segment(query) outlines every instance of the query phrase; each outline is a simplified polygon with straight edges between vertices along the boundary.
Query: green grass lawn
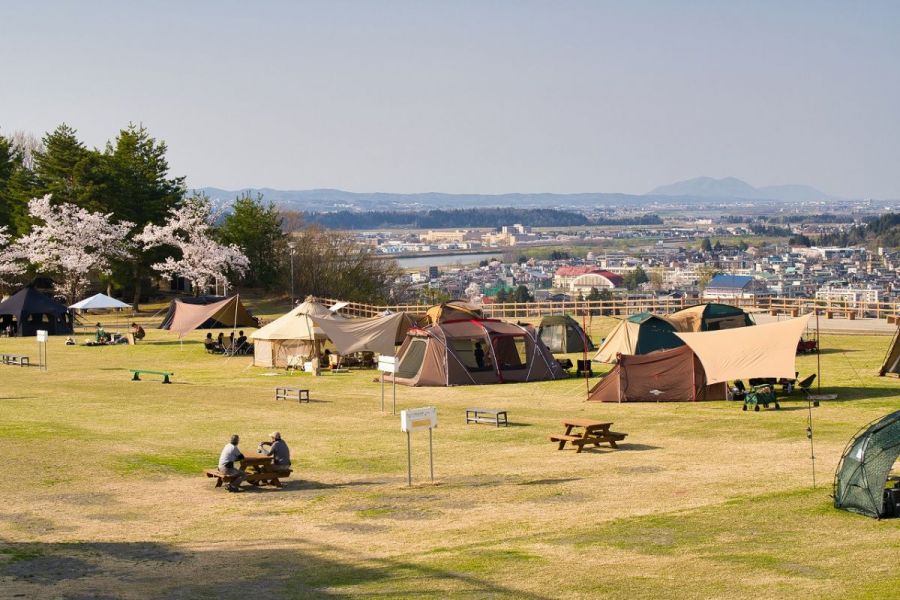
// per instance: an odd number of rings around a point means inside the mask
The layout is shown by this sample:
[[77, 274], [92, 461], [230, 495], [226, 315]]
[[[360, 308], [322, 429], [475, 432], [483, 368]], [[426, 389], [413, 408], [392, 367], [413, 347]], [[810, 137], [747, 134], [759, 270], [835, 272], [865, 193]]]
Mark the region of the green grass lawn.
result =
[[[214, 598], [277, 597], [708, 598], [890, 598], [899, 590], [900, 521], [877, 521], [831, 508], [831, 478], [844, 444], [860, 426], [900, 406], [899, 380], [875, 376], [890, 338], [874, 336], [823, 336], [822, 391], [840, 396], [814, 410], [817, 488], [813, 489], [806, 406], [799, 398], [783, 400], [781, 411], [741, 412], [739, 403], [586, 404], [584, 380], [441, 389], [397, 387], [398, 408], [437, 405], [440, 424], [434, 435], [436, 485], [428, 482], [427, 434], [413, 435], [414, 487], [406, 488], [406, 441], [397, 416], [381, 413], [380, 387], [372, 370], [315, 377], [253, 368], [250, 359], [206, 355], [196, 333], [181, 343], [171, 334], [150, 330], [148, 342], [134, 347], [64, 347], [61, 338], [50, 338], [49, 369], [0, 367], [0, 450], [7, 465], [0, 501], [0, 596], [34, 598]], [[277, 428], [295, 454], [295, 474], [285, 487], [229, 495], [204, 476], [232, 432], [241, 434], [246, 452]], [[619, 450], [558, 451], [546, 437], [561, 430], [560, 419], [575, 416], [606, 419], [630, 434]], [[464, 424], [466, 406], [495, 406], [509, 410], [510, 428]], [[272, 389], [281, 383], [311, 388], [312, 403], [274, 402]], [[0, 351], [38, 355], [34, 339], [0, 339]], [[152, 376], [131, 382], [129, 368], [174, 370], [172, 386]], [[595, 317], [590, 331], [598, 342], [615, 323]], [[801, 377], [815, 371], [815, 356], [797, 359]]]

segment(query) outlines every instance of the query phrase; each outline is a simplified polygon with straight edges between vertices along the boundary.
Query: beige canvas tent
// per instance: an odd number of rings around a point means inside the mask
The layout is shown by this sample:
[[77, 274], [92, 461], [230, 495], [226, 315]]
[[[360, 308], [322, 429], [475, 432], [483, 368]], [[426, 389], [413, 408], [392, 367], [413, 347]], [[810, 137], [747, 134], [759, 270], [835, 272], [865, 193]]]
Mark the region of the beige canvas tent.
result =
[[687, 307], [667, 316], [667, 319], [675, 325], [678, 331], [685, 332], [714, 331], [749, 326], [754, 324], [749, 314], [740, 308], [724, 304], [710, 303]]
[[159, 328], [166, 329], [178, 333], [179, 337], [198, 328], [221, 328], [256, 327], [256, 321], [240, 301], [239, 294], [231, 297], [219, 300], [214, 300], [209, 297], [202, 297], [179, 299], [173, 300], [167, 313]]
[[882, 366], [879, 372], [880, 377], [889, 374], [893, 374], [900, 375], [900, 325], [893, 338]]
[[703, 366], [709, 384], [733, 380], [755, 378], [795, 378], [795, 362], [797, 345], [811, 315], [810, 314], [780, 322], [736, 329], [677, 334], [698, 357]]
[[423, 327], [440, 323], [451, 321], [474, 319], [483, 319], [483, 314], [482, 309], [475, 305], [459, 300], [449, 302], [433, 306], [427, 310], [425, 315], [419, 319], [419, 325]]
[[254, 343], [254, 366], [286, 367], [291, 360], [309, 360], [320, 355], [328, 338], [327, 334], [317, 326], [310, 317], [317, 317], [321, 319], [341, 319], [319, 302], [310, 297], [286, 314], [258, 330], [250, 336]]
[[702, 365], [694, 353], [686, 345], [677, 348], [659, 351], [644, 355], [621, 355], [618, 364], [589, 392], [588, 401], [615, 402], [665, 402], [711, 400], [724, 400], [727, 396], [726, 384], [709, 385]]
[[[411, 329], [398, 352], [397, 373], [385, 379], [396, 378], [397, 383], [413, 386], [438, 386], [469, 385], [549, 380], [563, 378], [565, 374], [531, 326], [522, 326], [495, 320], [470, 319], [437, 324], [421, 329]], [[484, 352], [480, 365], [477, 348]]]
[[338, 353], [342, 355], [368, 351], [390, 356], [394, 355], [395, 345], [399, 335], [401, 340], [410, 328], [414, 326], [409, 316], [404, 313], [393, 313], [370, 318], [350, 319], [336, 319], [329, 317], [310, 315], [311, 319], [317, 328], [321, 329], [334, 345]]

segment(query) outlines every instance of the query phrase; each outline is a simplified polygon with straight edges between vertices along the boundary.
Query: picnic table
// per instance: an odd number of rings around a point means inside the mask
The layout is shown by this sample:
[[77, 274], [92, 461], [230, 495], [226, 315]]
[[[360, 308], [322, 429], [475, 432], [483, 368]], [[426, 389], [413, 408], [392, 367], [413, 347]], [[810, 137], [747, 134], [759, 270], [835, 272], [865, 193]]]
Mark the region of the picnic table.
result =
[[[247, 474], [247, 481], [253, 485], [271, 485], [275, 487], [283, 487], [280, 478], [290, 477], [291, 470], [274, 471], [274, 457], [263, 454], [253, 453], [247, 453], [240, 463], [241, 467]], [[221, 487], [223, 483], [230, 482], [232, 478], [224, 476], [218, 469], [210, 469], [205, 472], [208, 477], [217, 479], [216, 487]]]
[[[576, 453], [580, 453], [585, 445], [592, 444], [597, 447], [602, 443], [607, 443], [613, 448], [617, 448], [617, 442], [623, 440], [628, 434], [610, 431], [611, 422], [602, 422], [578, 418], [562, 421], [566, 429], [564, 434], [550, 436], [550, 440], [559, 443], [558, 450], [563, 450], [567, 442], [576, 446]], [[580, 431], [574, 431], [577, 427]]]

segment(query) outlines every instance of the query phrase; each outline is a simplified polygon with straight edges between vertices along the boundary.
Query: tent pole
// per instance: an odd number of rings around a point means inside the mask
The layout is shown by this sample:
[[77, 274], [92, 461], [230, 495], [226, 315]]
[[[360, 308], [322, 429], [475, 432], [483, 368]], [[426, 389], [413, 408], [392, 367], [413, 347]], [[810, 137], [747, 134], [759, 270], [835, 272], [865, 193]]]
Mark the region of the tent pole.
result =
[[817, 367], [817, 391], [821, 393], [821, 369], [820, 360], [821, 344], [820, 339], [819, 316], [819, 311], [816, 307], [816, 345]]
[[582, 319], [582, 334], [583, 356], [583, 365], [585, 369], [586, 397], [589, 399], [590, 395], [590, 391], [589, 372], [587, 356], [587, 350], [586, 346], [587, 342], [587, 335], [585, 329], [586, 324], [584, 312], [583, 310]]
[[807, 394], [808, 412], [808, 424], [806, 432], [808, 438], [810, 442], [810, 447], [812, 467], [812, 478], [813, 488], [816, 489], [815, 466], [814, 443], [813, 439], [812, 406], [812, 401]]

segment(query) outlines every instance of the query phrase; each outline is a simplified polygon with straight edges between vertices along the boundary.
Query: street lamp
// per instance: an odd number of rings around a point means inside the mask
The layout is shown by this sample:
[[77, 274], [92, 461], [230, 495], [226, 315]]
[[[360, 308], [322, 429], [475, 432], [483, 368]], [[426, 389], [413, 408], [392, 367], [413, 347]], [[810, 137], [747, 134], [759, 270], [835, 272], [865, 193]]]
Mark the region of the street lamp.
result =
[[294, 242], [289, 242], [288, 245], [290, 252], [290, 267], [291, 289], [291, 304], [293, 308], [295, 301], [294, 276], [294, 257], [296, 245]]

